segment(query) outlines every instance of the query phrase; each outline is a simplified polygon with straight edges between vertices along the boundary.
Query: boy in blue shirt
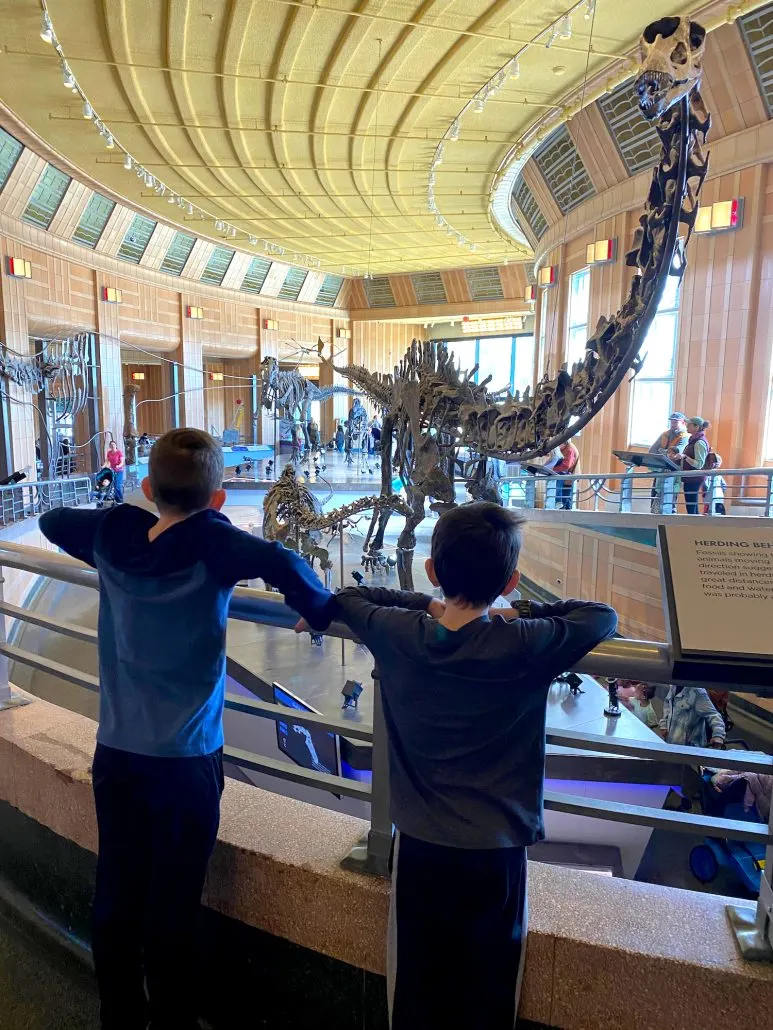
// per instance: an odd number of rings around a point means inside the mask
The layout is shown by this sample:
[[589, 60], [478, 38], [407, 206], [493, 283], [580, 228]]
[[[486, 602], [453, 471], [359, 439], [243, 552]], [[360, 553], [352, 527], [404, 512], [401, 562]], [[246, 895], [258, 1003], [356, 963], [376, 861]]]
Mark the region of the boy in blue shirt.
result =
[[397, 833], [393, 865], [388, 970], [392, 1030], [446, 1030], [451, 1027], [481, 1030], [512, 1030], [515, 1021], [526, 924], [526, 847], [542, 838], [546, 705], [550, 683], [616, 629], [617, 615], [606, 605], [570, 600], [549, 604], [524, 601], [501, 618], [489, 616], [491, 602], [517, 588], [522, 516], [489, 502], [466, 504], [443, 514], [436, 525], [426, 569], [431, 582], [444, 590], [444, 603], [421, 594], [377, 588], [344, 590], [336, 595], [336, 613], [371, 650], [380, 676], [389, 752], [391, 814]]
[[93, 924], [93, 948], [104, 1030], [146, 1030], [186, 1030], [197, 1026], [195, 993], [193, 989], [195, 928], [208, 860], [216, 839], [223, 782], [222, 758], [226, 628], [229, 599], [238, 580], [261, 577], [275, 585], [316, 630], [328, 628], [332, 598], [306, 563], [294, 552], [236, 529], [219, 511], [225, 500], [222, 450], [210, 435], [195, 429], [176, 429], [160, 438], [152, 449], [144, 493], [158, 507], [159, 517], [140, 507], [125, 505], [102, 511], [53, 510], [40, 517], [40, 529], [51, 542], [97, 569], [100, 582], [99, 634], [100, 716], [92, 774], [100, 840]]

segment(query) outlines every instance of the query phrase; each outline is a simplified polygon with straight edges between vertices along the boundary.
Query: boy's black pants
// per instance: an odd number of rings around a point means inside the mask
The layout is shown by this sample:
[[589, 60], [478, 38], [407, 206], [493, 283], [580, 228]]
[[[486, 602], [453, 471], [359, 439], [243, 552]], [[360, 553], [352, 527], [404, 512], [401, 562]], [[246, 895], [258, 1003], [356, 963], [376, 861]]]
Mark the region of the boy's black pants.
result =
[[526, 848], [518, 847], [484, 850], [470, 850], [429, 844], [398, 833], [394, 855], [388, 955], [388, 972], [392, 1030], [446, 1030], [456, 1027], [466, 1030], [510, 1030], [514, 1028], [525, 946], [527, 914], [526, 891]]
[[153, 1030], [185, 1030], [196, 1026], [195, 955], [196, 922], [209, 858], [218, 833], [220, 796], [223, 788], [222, 752], [187, 758], [160, 758], [145, 756], [97, 745], [93, 765], [93, 781], [99, 836], [96, 890], [93, 915], [93, 952], [100, 995], [102, 1030], [145, 1030], [149, 1020]]

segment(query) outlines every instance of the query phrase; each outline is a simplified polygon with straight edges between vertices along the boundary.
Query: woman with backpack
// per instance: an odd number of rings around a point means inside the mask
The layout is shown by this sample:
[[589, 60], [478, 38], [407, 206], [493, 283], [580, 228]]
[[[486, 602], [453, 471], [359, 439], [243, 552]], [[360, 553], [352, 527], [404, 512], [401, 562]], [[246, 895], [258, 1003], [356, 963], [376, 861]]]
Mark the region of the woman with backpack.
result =
[[[684, 471], [699, 471], [704, 469], [711, 447], [706, 435], [706, 430], [710, 427], [710, 423], [697, 416], [687, 420], [687, 429], [690, 434], [689, 440], [681, 456], [675, 451], [669, 451], [669, 457], [680, 465]], [[683, 487], [687, 514], [699, 514], [699, 497], [701, 488], [706, 478], [696, 475], [683, 478]]]

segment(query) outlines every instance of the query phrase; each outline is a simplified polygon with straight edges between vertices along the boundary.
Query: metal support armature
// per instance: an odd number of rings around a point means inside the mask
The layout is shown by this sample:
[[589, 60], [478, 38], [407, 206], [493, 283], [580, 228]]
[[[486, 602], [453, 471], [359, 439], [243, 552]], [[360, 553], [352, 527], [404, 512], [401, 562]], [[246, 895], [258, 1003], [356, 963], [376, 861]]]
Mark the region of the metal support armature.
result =
[[620, 717], [621, 713], [620, 703], [618, 695], [618, 679], [615, 677], [607, 677], [608, 691], [608, 703], [604, 710], [605, 716], [613, 718]]
[[389, 771], [386, 729], [383, 712], [378, 672], [374, 669], [373, 724], [373, 739], [370, 828], [367, 837], [358, 842], [341, 864], [342, 868], [352, 871], [385, 877], [389, 876], [393, 834], [393, 829], [390, 816]]

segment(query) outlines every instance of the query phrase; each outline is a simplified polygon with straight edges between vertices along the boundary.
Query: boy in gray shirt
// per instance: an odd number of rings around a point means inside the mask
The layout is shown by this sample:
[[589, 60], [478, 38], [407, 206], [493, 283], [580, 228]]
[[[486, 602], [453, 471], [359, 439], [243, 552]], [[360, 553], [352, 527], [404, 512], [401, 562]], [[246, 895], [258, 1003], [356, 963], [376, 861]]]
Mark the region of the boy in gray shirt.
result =
[[393, 868], [389, 979], [392, 1030], [462, 1027], [478, 1030], [513, 1030], [526, 926], [526, 847], [542, 838], [546, 702], [551, 681], [615, 631], [617, 616], [607, 605], [570, 600], [549, 604], [519, 601], [516, 608], [488, 614], [493, 600], [516, 589], [523, 516], [489, 502], [462, 505], [441, 515], [434, 532], [427, 572], [431, 582], [444, 590], [444, 603], [421, 594], [377, 588], [346, 589], [336, 594], [336, 617], [345, 622], [371, 650], [378, 668], [388, 737], [392, 820], [397, 830]]

